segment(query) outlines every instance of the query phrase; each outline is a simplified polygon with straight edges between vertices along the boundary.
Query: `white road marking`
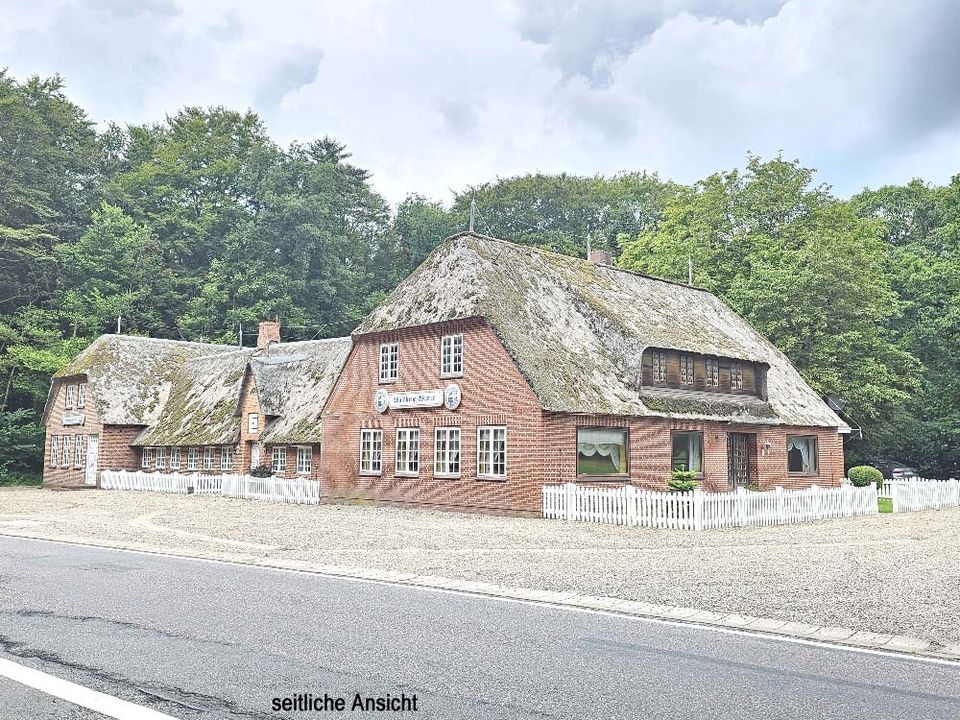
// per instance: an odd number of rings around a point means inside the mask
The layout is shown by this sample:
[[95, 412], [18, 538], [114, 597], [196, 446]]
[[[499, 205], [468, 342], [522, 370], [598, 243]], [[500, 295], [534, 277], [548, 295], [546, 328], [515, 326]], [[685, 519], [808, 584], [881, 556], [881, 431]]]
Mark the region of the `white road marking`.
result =
[[551, 602], [503, 596], [463, 589], [443, 588], [393, 580], [362, 577], [315, 570], [280, 567], [264, 561], [243, 562], [216, 558], [192, 556], [157, 550], [147, 550], [99, 545], [93, 542], [62, 540], [0, 532], [1, 537], [93, 548], [111, 551], [225, 565], [236, 567], [318, 576], [332, 579], [407, 588], [417, 590], [463, 596], [493, 601], [521, 604], [566, 611], [598, 615], [687, 629], [697, 629], [705, 631], [815, 647], [830, 650], [873, 655], [920, 663], [960, 667], [960, 661], [865, 647], [860, 647], [754, 630], [733, 628], [694, 621], [674, 620]]
[[56, 677], [32, 668], [0, 658], [0, 675], [22, 684], [58, 698], [119, 720], [178, 720], [173, 717]]

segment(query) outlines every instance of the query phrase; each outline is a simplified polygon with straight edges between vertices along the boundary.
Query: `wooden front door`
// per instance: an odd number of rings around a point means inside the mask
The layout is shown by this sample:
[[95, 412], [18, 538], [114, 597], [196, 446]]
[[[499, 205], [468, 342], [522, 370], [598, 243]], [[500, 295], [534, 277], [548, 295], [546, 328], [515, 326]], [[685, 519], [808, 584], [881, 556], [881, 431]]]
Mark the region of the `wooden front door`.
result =
[[728, 476], [731, 489], [735, 489], [748, 486], [750, 479], [749, 435], [742, 433], [729, 433], [728, 438]]

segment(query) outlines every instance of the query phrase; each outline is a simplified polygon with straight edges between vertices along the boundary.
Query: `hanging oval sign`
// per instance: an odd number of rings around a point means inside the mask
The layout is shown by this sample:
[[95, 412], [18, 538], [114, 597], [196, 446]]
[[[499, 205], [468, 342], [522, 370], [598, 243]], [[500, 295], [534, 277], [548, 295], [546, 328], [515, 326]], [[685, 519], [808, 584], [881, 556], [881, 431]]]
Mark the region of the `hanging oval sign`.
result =
[[454, 410], [458, 408], [461, 402], [461, 388], [456, 384], [449, 384], [445, 390], [444, 395], [444, 405], [449, 410]]
[[385, 412], [389, 406], [389, 396], [386, 390], [382, 389], [378, 389], [375, 393], [374, 398], [374, 405], [376, 412], [381, 413]]

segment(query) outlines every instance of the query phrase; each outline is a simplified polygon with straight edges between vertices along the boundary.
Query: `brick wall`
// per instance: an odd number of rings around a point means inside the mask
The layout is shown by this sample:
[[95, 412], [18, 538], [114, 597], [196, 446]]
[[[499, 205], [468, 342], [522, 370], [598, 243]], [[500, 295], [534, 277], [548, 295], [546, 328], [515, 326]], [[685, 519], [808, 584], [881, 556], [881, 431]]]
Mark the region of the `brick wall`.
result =
[[[541, 470], [537, 455], [542, 433], [542, 417], [538, 401], [497, 338], [482, 319], [473, 319], [358, 337], [324, 411], [323, 493], [335, 497], [348, 497], [461, 507], [537, 511], [540, 506]], [[391, 410], [379, 415], [373, 408], [374, 393], [381, 387], [391, 392], [442, 389], [452, 382], [461, 386], [462, 403], [454, 412], [441, 408]], [[476, 480], [477, 427], [484, 425], [507, 425], [507, 476], [505, 480]], [[434, 428], [454, 425], [461, 428], [461, 479], [440, 478], [434, 475]], [[395, 435], [397, 427], [420, 427], [420, 470], [417, 478], [398, 476], [395, 471]], [[383, 432], [383, 472], [378, 476], [362, 476], [359, 471], [360, 428], [381, 428]], [[464, 334], [464, 365], [462, 378], [448, 379], [440, 377], [440, 345], [443, 334]], [[399, 342], [399, 379], [393, 384], [379, 385], [379, 347], [381, 342]]]
[[[266, 420], [260, 408], [253, 375], [248, 369], [241, 387], [241, 406], [240, 451], [236, 460], [236, 466], [239, 472], [246, 472], [251, 469], [251, 462], [252, 450], [254, 443], [259, 443], [259, 439], [263, 431]], [[259, 418], [259, 425], [257, 430], [252, 433], [249, 429], [249, 417], [251, 413], [256, 413]], [[260, 452], [260, 465], [270, 461], [265, 449], [261, 447]]]
[[[75, 460], [75, 437], [80, 434], [83, 438], [84, 466], [86, 465], [87, 439], [90, 435], [101, 436], [102, 429], [95, 403], [88, 389], [85, 395], [85, 407], [81, 408], [77, 407], [77, 389], [81, 383], [87, 383], [86, 375], [53, 379], [45, 428], [45, 440], [44, 463], [42, 479], [44, 485], [78, 485], [84, 483], [84, 467], [77, 466]], [[51, 468], [51, 436], [58, 436], [59, 454], [56, 466]], [[63, 464], [63, 436], [68, 437], [70, 446], [69, 463]], [[73, 387], [73, 403], [69, 409], [65, 404], [68, 386]], [[65, 417], [68, 423], [72, 419], [82, 419], [82, 424], [65, 424]]]

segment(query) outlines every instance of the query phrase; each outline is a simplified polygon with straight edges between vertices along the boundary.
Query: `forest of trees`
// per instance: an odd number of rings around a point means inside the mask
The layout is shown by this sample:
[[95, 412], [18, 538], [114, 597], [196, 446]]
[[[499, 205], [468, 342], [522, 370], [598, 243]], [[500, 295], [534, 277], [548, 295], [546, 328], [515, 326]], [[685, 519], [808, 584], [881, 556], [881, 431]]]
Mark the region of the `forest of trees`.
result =
[[818, 391], [842, 403], [849, 420], [864, 432], [846, 443], [848, 463], [901, 460], [935, 476], [958, 475], [960, 460], [960, 174], [946, 187], [918, 180], [838, 198], [798, 161], [747, 157], [746, 168], [721, 171], [687, 187], [644, 172], [625, 172], [612, 177], [533, 174], [480, 184], [455, 195], [451, 206], [413, 193], [394, 209], [372, 186], [369, 173], [353, 164], [344, 145], [328, 137], [281, 147], [271, 140], [257, 114], [220, 108], [185, 108], [153, 125], [99, 128], [66, 95], [60, 78], [18, 80], [0, 71], [0, 482], [21, 481], [39, 474], [43, 438], [39, 420], [52, 373], [102, 332], [115, 332], [119, 315], [123, 333], [236, 343], [240, 327], [252, 335], [260, 318], [278, 317], [287, 340], [344, 335], [447, 235], [466, 228], [471, 198], [477, 203], [477, 231], [582, 257], [588, 246], [611, 249], [622, 267], [684, 281], [692, 257], [695, 283], [713, 290], [784, 351]]

